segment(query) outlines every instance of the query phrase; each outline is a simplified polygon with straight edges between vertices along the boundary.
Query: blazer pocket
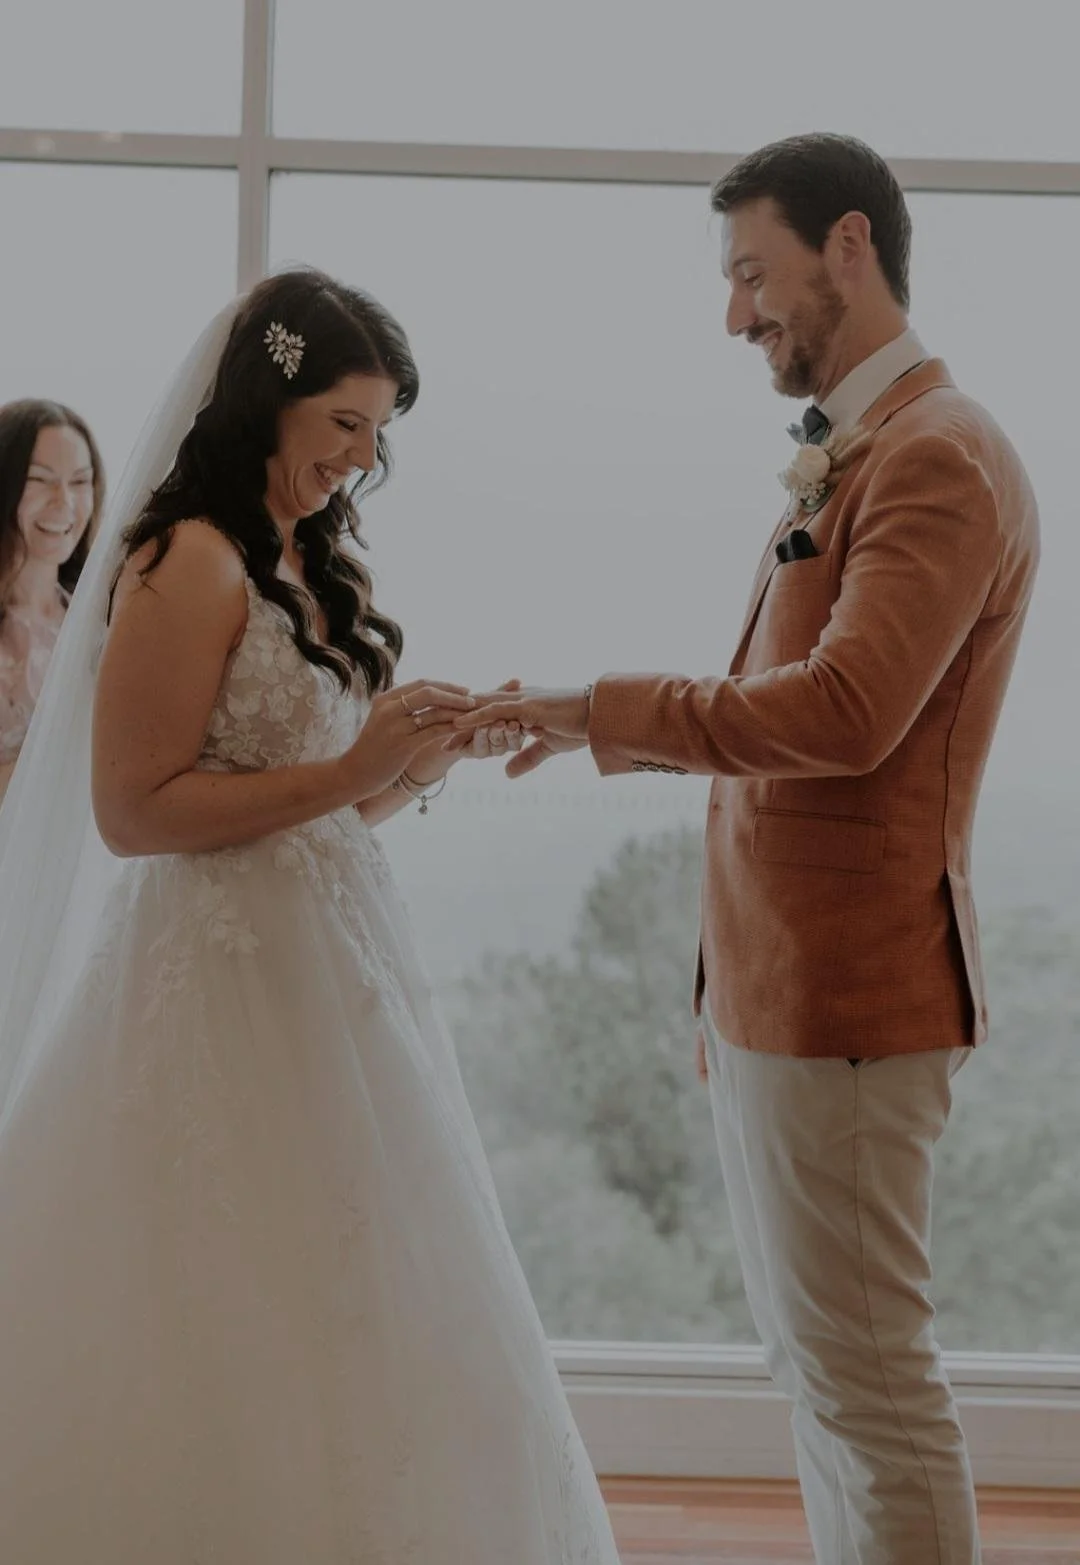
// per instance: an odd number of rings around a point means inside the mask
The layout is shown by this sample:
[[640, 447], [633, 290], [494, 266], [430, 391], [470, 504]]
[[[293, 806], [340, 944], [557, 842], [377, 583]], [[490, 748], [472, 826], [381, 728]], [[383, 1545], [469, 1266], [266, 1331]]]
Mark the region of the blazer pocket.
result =
[[883, 863], [887, 830], [885, 822], [864, 818], [835, 816], [809, 812], [759, 808], [755, 813], [751, 844], [751, 855], [760, 861], [868, 874], [877, 872]]
[[806, 557], [785, 561], [777, 561], [772, 573], [772, 580], [776, 582], [783, 580], [785, 584], [794, 585], [811, 580], [828, 573], [833, 563], [831, 553], [827, 550], [821, 553]]

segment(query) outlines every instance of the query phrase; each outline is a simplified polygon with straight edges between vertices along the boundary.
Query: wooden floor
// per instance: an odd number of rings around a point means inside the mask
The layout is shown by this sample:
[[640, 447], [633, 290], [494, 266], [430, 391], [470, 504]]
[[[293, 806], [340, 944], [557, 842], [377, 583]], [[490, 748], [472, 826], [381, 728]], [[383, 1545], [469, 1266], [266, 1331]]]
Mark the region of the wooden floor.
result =
[[[794, 1485], [773, 1483], [735, 1483], [695, 1480], [607, 1479], [603, 1485], [624, 1565], [809, 1565], [813, 1562], [797, 1491]], [[984, 1565], [1080, 1565], [1080, 1492], [987, 1490], [980, 1498]]]

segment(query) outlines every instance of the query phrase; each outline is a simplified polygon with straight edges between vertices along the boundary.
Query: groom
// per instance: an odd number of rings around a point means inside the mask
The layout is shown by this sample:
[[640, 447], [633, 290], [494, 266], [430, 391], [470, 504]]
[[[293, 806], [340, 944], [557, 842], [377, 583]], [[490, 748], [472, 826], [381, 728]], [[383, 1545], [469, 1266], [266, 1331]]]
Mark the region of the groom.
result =
[[989, 414], [963, 394], [907, 326], [910, 214], [887, 165], [866, 146], [841, 136], [809, 135], [770, 145], [741, 161], [711, 192], [721, 218], [729, 332], [760, 348], [781, 395], [810, 399], [787, 476], [791, 502], [765, 547], [727, 677], [608, 674], [584, 692], [529, 689], [485, 698], [461, 728], [519, 720], [534, 736], [506, 770], [518, 777], [556, 753], [590, 745], [600, 772], [689, 772], [711, 776], [696, 1001], [721, 1157], [747, 1293], [772, 1374], [791, 1399], [800, 1481], [818, 1565], [974, 1565], [980, 1555], [971, 1474], [928, 1303], [932, 1152], [949, 1116], [952, 1075], [986, 1034], [986, 1008], [970, 879], [970, 843], [976, 796], [1029, 602], [1039, 549], [1035, 501], [1016, 453]]

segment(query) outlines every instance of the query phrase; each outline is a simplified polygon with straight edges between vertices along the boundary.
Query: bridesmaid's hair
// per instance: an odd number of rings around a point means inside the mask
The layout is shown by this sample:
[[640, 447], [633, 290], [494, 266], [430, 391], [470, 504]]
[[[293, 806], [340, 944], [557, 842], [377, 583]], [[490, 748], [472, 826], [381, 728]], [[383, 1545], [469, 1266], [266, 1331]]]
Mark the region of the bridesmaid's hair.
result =
[[85, 421], [69, 407], [55, 401], [40, 399], [23, 399], [0, 406], [0, 619], [7, 590], [24, 563], [26, 545], [16, 521], [38, 435], [45, 428], [71, 428], [85, 441], [91, 458], [93, 505], [88, 525], [71, 557], [59, 568], [58, 579], [63, 589], [70, 594], [78, 581], [99, 522], [105, 489], [105, 473], [101, 456], [93, 436]]
[[[277, 449], [279, 414], [291, 403], [326, 392], [349, 374], [385, 377], [396, 384], [395, 413], [405, 413], [416, 403], [419, 375], [404, 330], [375, 299], [312, 268], [298, 268], [264, 279], [249, 293], [235, 321], [218, 366], [210, 399], [181, 443], [173, 467], [124, 537], [126, 559], [151, 542], [155, 550], [140, 574], [147, 577], [165, 557], [176, 524], [195, 517], [207, 520], [235, 544], [259, 593], [288, 613], [297, 650], [311, 663], [329, 669], [347, 690], [358, 670], [369, 695], [390, 687], [403, 644], [400, 626], [373, 608], [371, 577], [349, 545], [364, 547], [356, 501], [382, 484], [391, 472], [390, 452], [382, 431], [377, 436], [378, 465], [347, 492], [338, 489], [323, 510], [300, 519], [294, 532], [307, 584], [327, 620], [327, 645], [319, 642], [308, 596], [276, 574], [284, 542], [265, 505], [266, 461]], [[299, 364], [276, 362], [265, 339], [272, 324], [304, 342]]]

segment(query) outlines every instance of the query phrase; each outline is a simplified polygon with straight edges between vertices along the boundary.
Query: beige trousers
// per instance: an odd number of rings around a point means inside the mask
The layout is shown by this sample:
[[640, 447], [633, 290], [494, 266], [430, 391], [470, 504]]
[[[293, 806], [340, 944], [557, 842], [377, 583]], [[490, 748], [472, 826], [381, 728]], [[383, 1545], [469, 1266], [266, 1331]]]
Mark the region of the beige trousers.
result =
[[970, 1050], [932, 1051], [853, 1064], [843, 1059], [803, 1059], [747, 1052], [721, 1041], [707, 1018], [707, 1063], [720, 1157], [748, 1299], [772, 1377], [790, 1399], [799, 1477], [817, 1565], [977, 1565], [980, 1558], [972, 1478], [954, 1401], [940, 1362], [928, 1296], [932, 1152], [951, 1111], [951, 1078]]

